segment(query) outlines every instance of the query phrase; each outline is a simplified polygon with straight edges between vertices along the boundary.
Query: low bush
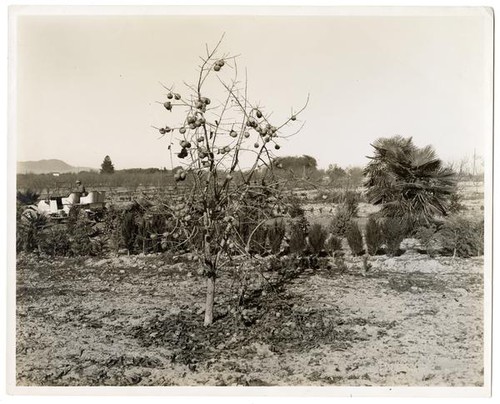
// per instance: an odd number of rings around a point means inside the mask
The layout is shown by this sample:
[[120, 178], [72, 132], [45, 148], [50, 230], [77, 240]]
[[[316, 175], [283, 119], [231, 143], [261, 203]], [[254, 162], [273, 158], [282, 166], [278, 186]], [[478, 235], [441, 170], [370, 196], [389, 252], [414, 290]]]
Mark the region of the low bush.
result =
[[316, 223], [311, 226], [308, 233], [309, 246], [313, 254], [319, 254], [323, 251], [325, 247], [325, 243], [327, 236], [327, 232], [320, 223]]
[[333, 256], [336, 251], [341, 251], [342, 249], [342, 243], [340, 238], [330, 233], [325, 241], [325, 248], [328, 254], [332, 256]]
[[267, 235], [269, 242], [269, 247], [272, 254], [278, 254], [280, 251], [283, 239], [285, 235], [286, 229], [285, 225], [283, 220], [275, 220], [273, 224], [268, 228]]
[[387, 254], [393, 256], [398, 254], [400, 250], [400, 245], [407, 233], [407, 228], [406, 224], [399, 220], [395, 218], [386, 218], [382, 225], [382, 230], [384, 242], [387, 250]]
[[16, 197], [17, 203], [23, 206], [31, 205], [36, 203], [39, 199], [41, 194], [38, 191], [32, 190], [28, 188], [24, 191], [17, 191]]
[[134, 251], [134, 247], [136, 240], [138, 232], [138, 227], [136, 221], [135, 215], [133, 211], [127, 211], [122, 214], [120, 225], [121, 242], [120, 244], [131, 253]]
[[345, 208], [351, 217], [357, 217], [359, 208], [360, 194], [356, 192], [352, 191], [346, 191], [343, 196], [343, 204]]
[[453, 214], [457, 213], [464, 210], [466, 208], [465, 207], [462, 203], [462, 199], [463, 199], [462, 195], [458, 192], [455, 192], [450, 195], [449, 203], [449, 212]]
[[443, 225], [438, 234], [438, 238], [442, 247], [442, 252], [447, 255], [451, 255], [466, 258], [474, 256], [481, 256], [484, 252], [484, 220], [476, 221], [461, 217], [450, 217]]
[[44, 228], [47, 226], [48, 220], [46, 216], [32, 209], [27, 209], [22, 213], [17, 221], [16, 246], [18, 251], [32, 252], [39, 249], [40, 235]]
[[40, 234], [38, 243], [40, 251], [48, 255], [53, 256], [66, 256], [70, 255], [71, 251], [71, 241], [69, 236], [67, 227], [64, 225], [55, 225], [44, 230]]
[[356, 222], [353, 219], [349, 224], [346, 236], [349, 246], [353, 255], [357, 256], [361, 255], [364, 251], [363, 241], [362, 234]]
[[336, 236], [341, 237], [345, 237], [347, 231], [352, 217], [348, 209], [344, 205], [340, 205], [337, 210], [330, 224], [330, 231]]
[[287, 203], [286, 209], [291, 218], [295, 218], [299, 217], [304, 216], [304, 211], [301, 205], [299, 198], [294, 195], [293, 195], [289, 197], [288, 204]]
[[306, 234], [308, 234], [308, 225], [307, 220], [301, 219], [291, 224], [290, 230], [289, 247], [290, 253], [298, 255], [302, 255], [306, 248]]
[[93, 222], [89, 220], [85, 211], [79, 210], [76, 215], [76, 220], [73, 222], [68, 222], [67, 233], [69, 235], [70, 247], [70, 254], [73, 256], [96, 256], [102, 254], [104, 247], [104, 243], [99, 233], [94, 226]]
[[372, 255], [376, 255], [379, 251], [381, 247], [384, 242], [384, 237], [382, 231], [382, 227], [373, 216], [370, 216], [366, 225], [365, 231], [365, 235], [368, 253], [368, 254]]
[[418, 227], [415, 232], [415, 236], [419, 241], [421, 246], [430, 257], [434, 257], [437, 251], [437, 231], [435, 225], [431, 224], [432, 225]]

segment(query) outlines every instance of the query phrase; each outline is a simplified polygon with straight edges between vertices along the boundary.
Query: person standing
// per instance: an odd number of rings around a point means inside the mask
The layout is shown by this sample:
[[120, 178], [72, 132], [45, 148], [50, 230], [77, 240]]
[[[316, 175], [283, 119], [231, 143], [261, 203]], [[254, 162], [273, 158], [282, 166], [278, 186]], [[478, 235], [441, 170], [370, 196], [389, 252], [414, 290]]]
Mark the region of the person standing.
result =
[[76, 187], [75, 192], [79, 194], [79, 196], [87, 196], [87, 194], [86, 190], [84, 186], [80, 180], [77, 180], [76, 183]]

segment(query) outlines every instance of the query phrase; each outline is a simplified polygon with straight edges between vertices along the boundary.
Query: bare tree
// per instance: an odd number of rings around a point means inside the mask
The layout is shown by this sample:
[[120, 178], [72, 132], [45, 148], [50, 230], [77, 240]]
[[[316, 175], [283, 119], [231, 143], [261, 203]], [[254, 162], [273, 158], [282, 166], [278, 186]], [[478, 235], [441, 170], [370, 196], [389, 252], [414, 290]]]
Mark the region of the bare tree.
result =
[[[272, 175], [279, 166], [272, 153], [281, 147], [279, 141], [284, 137], [286, 128], [294, 122], [307, 105], [292, 113], [282, 122], [276, 125], [262, 107], [251, 103], [248, 97], [247, 80], [243, 82], [238, 81], [237, 56], [218, 53], [222, 38], [212, 51], [206, 45], [206, 54], [201, 60], [196, 85], [186, 84], [189, 94], [182, 95], [174, 91], [174, 87], [162, 86], [168, 91], [163, 106], [169, 112], [182, 110], [183, 119], [181, 123], [157, 128], [162, 135], [170, 137], [170, 150], [176, 149], [178, 158], [183, 162], [183, 166], [175, 171], [174, 177], [178, 184], [185, 181], [187, 190], [182, 201], [172, 206], [167, 206], [175, 222], [175, 230], [183, 235], [181, 243], [187, 246], [196, 255], [206, 279], [206, 299], [204, 325], [209, 325], [213, 322], [216, 281], [220, 271], [233, 265], [233, 257], [239, 255], [251, 257], [254, 236], [264, 224], [276, 214], [284, 200], [279, 181]], [[211, 89], [214, 82], [224, 96], [220, 101], [215, 101], [204, 90], [211, 79]], [[285, 135], [290, 136], [300, 131], [301, 127]], [[226, 79], [229, 70], [232, 74], [230, 80]], [[254, 180], [258, 171], [259, 181]]]

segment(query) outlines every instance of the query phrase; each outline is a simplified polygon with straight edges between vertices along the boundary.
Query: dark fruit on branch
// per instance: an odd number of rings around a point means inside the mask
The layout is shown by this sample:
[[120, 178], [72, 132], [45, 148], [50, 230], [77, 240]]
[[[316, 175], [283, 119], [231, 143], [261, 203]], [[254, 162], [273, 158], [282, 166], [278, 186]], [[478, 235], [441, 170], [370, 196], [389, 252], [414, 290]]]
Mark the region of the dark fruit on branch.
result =
[[169, 92], [167, 95], [168, 100], [169, 99], [172, 99], [173, 98], [173, 94]]
[[274, 148], [277, 150], [281, 149], [279, 148], [281, 147], [277, 144], [275, 144]]
[[257, 118], [260, 118], [258, 119], [262, 118], [263, 115], [262, 114], [260, 110], [257, 110], [256, 113]]
[[290, 119], [293, 121], [295, 121], [297, 119], [295, 115], [292, 115]]
[[186, 120], [188, 124], [191, 124], [195, 122], [196, 120], [197, 119], [193, 116], [191, 115], [187, 117]]
[[181, 127], [179, 130], [179, 131], [181, 134], [185, 134], [186, 132], [186, 128], [185, 127]]
[[163, 128], [160, 128], [159, 130], [160, 134], [164, 135], [166, 132], [167, 131]]
[[220, 66], [216, 64], [214, 67], [214, 71], [218, 72], [219, 70], [220, 72], [221, 67]]
[[237, 132], [233, 130], [230, 131], [230, 136], [234, 138], [238, 137], [237, 136]]
[[254, 145], [255, 148], [258, 148], [259, 146], [258, 142], [257, 144], [256, 142]]
[[172, 103], [168, 101], [163, 104], [166, 109], [170, 111], [172, 110]]
[[174, 96], [175, 100], [180, 100], [181, 99], [181, 95], [177, 93], [175, 93]]

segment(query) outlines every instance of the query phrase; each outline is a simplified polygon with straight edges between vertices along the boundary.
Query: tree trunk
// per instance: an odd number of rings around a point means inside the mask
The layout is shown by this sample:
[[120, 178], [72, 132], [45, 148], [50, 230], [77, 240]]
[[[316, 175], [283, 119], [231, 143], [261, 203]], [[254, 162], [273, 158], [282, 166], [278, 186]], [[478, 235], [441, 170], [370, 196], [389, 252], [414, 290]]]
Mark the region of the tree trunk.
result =
[[206, 297], [205, 314], [204, 325], [207, 326], [213, 323], [213, 318], [214, 301], [215, 293], [215, 276], [209, 276], [207, 279], [207, 288]]

